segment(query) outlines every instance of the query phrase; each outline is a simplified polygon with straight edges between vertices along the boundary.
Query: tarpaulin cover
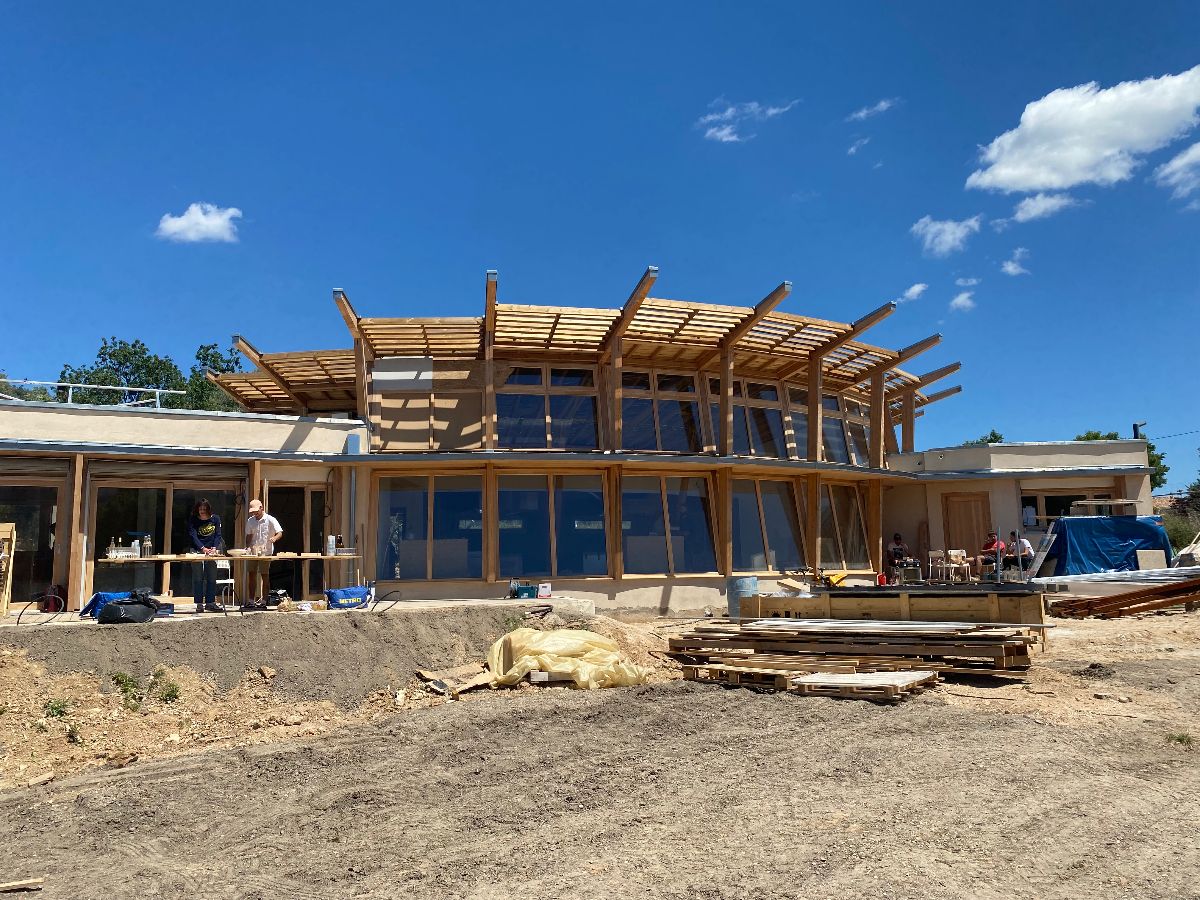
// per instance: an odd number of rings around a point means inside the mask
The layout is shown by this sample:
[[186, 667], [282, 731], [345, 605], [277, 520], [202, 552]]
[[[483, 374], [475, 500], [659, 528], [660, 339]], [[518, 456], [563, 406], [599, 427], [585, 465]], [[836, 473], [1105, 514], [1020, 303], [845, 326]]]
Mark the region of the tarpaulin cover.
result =
[[1053, 575], [1075, 575], [1114, 571], [1127, 571], [1138, 570], [1136, 550], [1164, 550], [1168, 563], [1173, 555], [1169, 540], [1159, 517], [1145, 516], [1137, 517], [1121, 516], [1111, 517], [1098, 516], [1094, 517], [1060, 517], [1055, 524], [1056, 537], [1048, 555], [1057, 558]]
[[528, 628], [518, 628], [498, 640], [488, 651], [488, 666], [493, 674], [493, 686], [513, 686], [533, 670], [571, 676], [577, 688], [590, 689], [645, 684], [651, 671], [623, 659], [615, 642], [594, 632], [574, 629], [560, 629], [545, 631]]

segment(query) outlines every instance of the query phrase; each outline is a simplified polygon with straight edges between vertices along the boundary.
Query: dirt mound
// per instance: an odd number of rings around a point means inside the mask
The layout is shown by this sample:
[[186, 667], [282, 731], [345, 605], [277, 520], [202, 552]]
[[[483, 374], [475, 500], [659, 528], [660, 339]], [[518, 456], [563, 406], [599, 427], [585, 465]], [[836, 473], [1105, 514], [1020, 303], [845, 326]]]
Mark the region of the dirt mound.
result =
[[1101, 663], [1094, 662], [1082, 668], [1073, 670], [1073, 674], [1085, 678], [1102, 679], [1111, 678], [1116, 674], [1115, 670], [1111, 667]]
[[666, 640], [645, 627], [602, 616], [561, 615], [552, 613], [540, 621], [529, 623], [534, 627], [549, 629], [561, 627], [586, 629], [613, 640], [617, 645], [622, 655], [635, 664], [651, 669], [653, 673], [652, 680], [677, 679], [680, 667], [673, 661], [664, 659], [661, 655], [667, 648]]

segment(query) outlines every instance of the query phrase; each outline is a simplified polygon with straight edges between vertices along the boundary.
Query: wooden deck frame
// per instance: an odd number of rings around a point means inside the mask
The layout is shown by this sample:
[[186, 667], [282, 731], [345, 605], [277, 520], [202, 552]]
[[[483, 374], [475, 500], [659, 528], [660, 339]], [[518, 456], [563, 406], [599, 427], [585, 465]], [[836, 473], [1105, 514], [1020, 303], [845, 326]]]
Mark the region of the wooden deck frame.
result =
[[300, 398], [273, 366], [264, 360], [263, 354], [247, 341], [243, 336], [235, 334], [233, 338], [234, 346], [279, 388], [297, 407], [302, 415], [306, 415], [308, 410], [307, 405], [304, 400]]

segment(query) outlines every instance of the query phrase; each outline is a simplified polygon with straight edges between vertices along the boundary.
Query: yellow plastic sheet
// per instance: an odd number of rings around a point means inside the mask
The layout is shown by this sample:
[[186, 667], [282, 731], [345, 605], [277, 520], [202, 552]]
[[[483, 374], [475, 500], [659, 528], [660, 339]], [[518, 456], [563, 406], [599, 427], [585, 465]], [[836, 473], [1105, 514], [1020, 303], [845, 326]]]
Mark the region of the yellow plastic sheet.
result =
[[632, 663], [622, 658], [617, 644], [610, 639], [586, 630], [566, 629], [544, 631], [528, 628], [519, 628], [504, 636], [491, 647], [488, 654], [488, 666], [493, 675], [492, 686], [513, 686], [533, 670], [571, 677], [577, 687], [590, 690], [600, 688], [644, 684], [649, 680], [650, 670]]

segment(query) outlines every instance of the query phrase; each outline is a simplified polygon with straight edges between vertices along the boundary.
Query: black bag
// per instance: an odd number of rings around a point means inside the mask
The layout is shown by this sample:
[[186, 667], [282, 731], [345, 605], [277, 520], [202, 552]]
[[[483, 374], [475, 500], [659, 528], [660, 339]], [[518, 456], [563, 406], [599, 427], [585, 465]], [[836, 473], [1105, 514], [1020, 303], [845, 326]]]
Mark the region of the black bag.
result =
[[98, 624], [110, 624], [143, 623], [153, 620], [158, 612], [158, 603], [145, 591], [135, 591], [129, 598], [115, 599], [104, 605], [97, 617]]

